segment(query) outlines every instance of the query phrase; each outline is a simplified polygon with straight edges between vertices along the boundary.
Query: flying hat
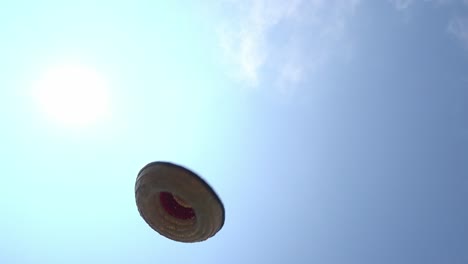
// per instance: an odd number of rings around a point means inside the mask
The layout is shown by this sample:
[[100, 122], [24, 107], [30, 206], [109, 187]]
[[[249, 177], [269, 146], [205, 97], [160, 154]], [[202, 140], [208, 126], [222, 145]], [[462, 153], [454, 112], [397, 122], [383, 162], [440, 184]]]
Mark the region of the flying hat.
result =
[[200, 176], [188, 169], [172, 163], [159, 161], [150, 163], [141, 169], [138, 174], [135, 186], [135, 194], [137, 207], [140, 214], [149, 226], [160, 234], [170, 239], [181, 242], [198, 242], [203, 241], [215, 235], [223, 227], [225, 216], [224, 207], [221, 201], [215, 192]]

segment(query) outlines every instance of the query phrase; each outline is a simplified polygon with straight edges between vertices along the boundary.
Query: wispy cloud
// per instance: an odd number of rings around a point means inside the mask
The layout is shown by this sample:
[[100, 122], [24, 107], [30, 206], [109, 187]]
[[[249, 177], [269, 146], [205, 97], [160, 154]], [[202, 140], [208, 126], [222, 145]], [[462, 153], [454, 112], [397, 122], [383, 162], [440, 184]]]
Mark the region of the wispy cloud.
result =
[[221, 46], [228, 61], [232, 65], [237, 77], [254, 87], [267, 81], [281, 89], [292, 87], [310, 76], [314, 68], [323, 63], [336, 51], [333, 51], [345, 36], [347, 23], [354, 11], [360, 0], [266, 0], [256, 0], [234, 1], [224, 1], [225, 9], [230, 11], [230, 15], [218, 29]]
[[[468, 17], [466, 16], [455, 15], [448, 19], [447, 31], [454, 36], [463, 43], [466, 48], [468, 48]], [[468, 0], [424, 0], [423, 3], [436, 5], [434, 6], [439, 7], [450, 8], [453, 10], [457, 10], [456, 14], [457, 13], [468, 8]], [[398, 10], [403, 11], [407, 9], [412, 5], [417, 2], [413, 0], [387, 0]]]
[[408, 8], [414, 1], [415, 0], [387, 0], [398, 10], [403, 10]]
[[468, 17], [455, 17], [450, 20], [447, 29], [450, 34], [452, 34], [462, 42], [467, 49], [468, 47]]
[[[394, 7], [396, 9], [400, 11], [402, 11], [406, 10], [418, 2], [418, 1], [412, 0], [388, 0]], [[451, 4], [457, 1], [463, 1], [468, 2], [468, 0], [422, 0], [424, 1], [420, 1], [421, 2], [429, 3], [437, 5], [444, 5]]]

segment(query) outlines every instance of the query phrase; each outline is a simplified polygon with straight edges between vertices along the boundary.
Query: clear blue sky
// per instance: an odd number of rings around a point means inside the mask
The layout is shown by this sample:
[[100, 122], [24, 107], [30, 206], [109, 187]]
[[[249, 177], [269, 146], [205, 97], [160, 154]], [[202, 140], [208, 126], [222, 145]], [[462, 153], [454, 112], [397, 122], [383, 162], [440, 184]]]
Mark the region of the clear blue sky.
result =
[[[468, 0], [405, 0], [381, 1], [359, 0], [311, 0], [205, 1], [201, 4], [172, 1], [23, 1], [0, 3], [0, 154], [1, 160], [0, 209], [0, 263], [200, 263], [441, 264], [468, 264]], [[154, 160], [170, 161], [189, 167], [206, 179], [219, 194], [226, 208], [226, 223], [218, 235], [204, 242], [192, 244], [177, 243], [160, 236], [147, 226], [136, 210], [133, 187], [139, 169]], [[59, 94], [73, 94], [72, 100]]]

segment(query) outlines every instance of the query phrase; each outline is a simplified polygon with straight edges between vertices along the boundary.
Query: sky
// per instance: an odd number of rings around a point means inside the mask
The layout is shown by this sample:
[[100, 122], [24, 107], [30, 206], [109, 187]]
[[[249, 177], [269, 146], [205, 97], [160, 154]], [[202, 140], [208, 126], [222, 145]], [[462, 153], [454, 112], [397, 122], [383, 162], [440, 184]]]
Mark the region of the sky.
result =
[[[0, 263], [220, 263], [423, 264], [467, 264], [468, 256], [468, 0], [290, 0], [209, 0], [199, 3], [183, 1], [96, 1], [20, 0], [0, 3], [0, 150], [1, 164], [0, 205]], [[177, 243], [159, 235], [146, 224], [136, 209], [134, 187], [137, 174], [145, 164], [156, 160], [178, 163], [200, 174], [218, 193], [227, 212], [223, 229], [213, 237], [201, 243]]]

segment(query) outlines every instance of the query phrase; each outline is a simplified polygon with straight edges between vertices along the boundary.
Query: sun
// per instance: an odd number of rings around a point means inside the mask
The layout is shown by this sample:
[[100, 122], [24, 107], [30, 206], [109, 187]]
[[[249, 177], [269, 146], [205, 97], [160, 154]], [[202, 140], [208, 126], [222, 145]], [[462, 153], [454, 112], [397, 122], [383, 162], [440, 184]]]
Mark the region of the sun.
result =
[[40, 76], [36, 82], [33, 90], [34, 98], [40, 110], [48, 118], [53, 121], [67, 126], [80, 127], [91, 125], [105, 118], [109, 115], [109, 88], [108, 82], [100, 72], [90, 66], [78, 63], [63, 63], [47, 68]]

